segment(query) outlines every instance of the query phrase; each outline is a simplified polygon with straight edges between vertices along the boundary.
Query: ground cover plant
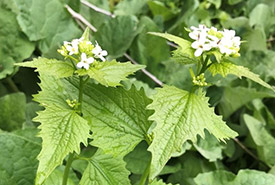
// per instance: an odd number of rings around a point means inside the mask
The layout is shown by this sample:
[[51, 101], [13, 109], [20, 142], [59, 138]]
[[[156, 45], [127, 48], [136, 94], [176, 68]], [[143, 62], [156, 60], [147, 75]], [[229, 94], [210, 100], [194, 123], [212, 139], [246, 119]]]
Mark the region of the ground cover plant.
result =
[[0, 127], [0, 185], [31, 184], [41, 185], [90, 184], [110, 185], [145, 184], [155, 185], [172, 184], [196, 184], [200, 185], [217, 184], [249, 184], [270, 185], [275, 184], [275, 141], [274, 137], [275, 121], [274, 117], [275, 111], [275, 56], [274, 47], [275, 25], [275, 2], [264, 0], [186, 0], [182, 1], [162, 0], [91, 0], [87, 1], [61, 0], [1, 0], [0, 5]]

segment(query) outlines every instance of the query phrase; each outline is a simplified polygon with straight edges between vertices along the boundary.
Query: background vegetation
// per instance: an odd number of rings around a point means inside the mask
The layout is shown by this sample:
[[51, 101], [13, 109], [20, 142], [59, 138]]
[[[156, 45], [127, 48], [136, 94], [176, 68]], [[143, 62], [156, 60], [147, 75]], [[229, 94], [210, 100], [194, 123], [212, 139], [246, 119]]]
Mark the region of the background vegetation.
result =
[[[39, 90], [37, 73], [31, 69], [14, 67], [14, 63], [25, 61], [41, 56], [52, 58], [61, 58], [57, 51], [64, 41], [80, 37], [84, 28], [88, 26], [93, 30], [92, 39], [98, 41], [102, 47], [108, 51], [110, 59], [115, 58], [119, 61], [130, 61], [147, 65], [146, 71], [140, 72], [129, 80], [122, 83], [129, 88], [131, 84], [145, 88], [147, 95], [154, 93], [153, 88], [159, 86], [164, 83], [188, 90], [191, 86], [191, 78], [188, 71], [189, 66], [183, 66], [170, 59], [170, 51], [175, 49], [176, 45], [168, 43], [164, 39], [146, 34], [150, 31], [159, 32], [167, 32], [188, 39], [188, 33], [184, 28], [201, 24], [218, 27], [234, 29], [244, 42], [241, 48], [241, 57], [234, 60], [236, 64], [246, 66], [271, 85], [275, 85], [275, 1], [269, 0], [108, 0], [91, 0], [87, 1], [67, 0], [0, 0], [0, 160], [0, 185], [18, 184], [23, 185], [33, 184], [38, 163], [36, 157], [41, 149], [41, 139], [37, 135], [39, 123], [32, 121], [37, 111], [42, 109], [36, 102], [32, 101], [32, 94], [36, 94]], [[226, 143], [219, 143], [211, 134], [206, 134], [206, 140], [199, 138], [197, 143], [186, 142], [181, 153], [170, 160], [159, 176], [164, 182], [176, 184], [204, 184], [206, 179], [213, 184], [241, 184], [251, 184], [249, 180], [262, 184], [274, 184], [275, 174], [275, 93], [249, 80], [230, 76], [224, 79], [218, 76], [212, 77], [206, 74], [213, 86], [208, 88], [207, 93], [211, 105], [216, 107], [216, 113], [222, 115], [227, 124], [240, 135]], [[124, 159], [127, 164], [127, 169], [131, 172], [130, 179], [133, 184], [137, 183], [148, 162], [150, 153], [146, 152], [147, 144], [142, 142], [129, 154]], [[75, 161], [70, 175], [69, 184], [78, 184], [81, 174], [85, 168], [85, 164]], [[60, 166], [44, 184], [61, 184], [64, 166]], [[88, 7], [87, 2], [109, 12], [102, 12], [94, 7]], [[262, 177], [264, 172], [270, 174]]]

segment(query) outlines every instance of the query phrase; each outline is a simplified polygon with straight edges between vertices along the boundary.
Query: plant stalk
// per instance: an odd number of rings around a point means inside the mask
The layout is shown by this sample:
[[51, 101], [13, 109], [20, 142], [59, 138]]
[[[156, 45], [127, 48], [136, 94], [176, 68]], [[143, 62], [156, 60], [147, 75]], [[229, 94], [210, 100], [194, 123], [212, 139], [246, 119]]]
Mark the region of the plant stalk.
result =
[[150, 171], [151, 159], [150, 157], [150, 160], [145, 170], [142, 175], [139, 185], [145, 185]]
[[6, 80], [8, 83], [11, 89], [15, 92], [20, 92], [13, 80], [12, 81], [11, 77], [7, 77]]
[[79, 105], [79, 110], [81, 117], [82, 115], [82, 108], [83, 94], [83, 89], [84, 83], [83, 78], [81, 75], [79, 78], [80, 82], [79, 83], [79, 97], [78, 101]]
[[68, 158], [64, 172], [62, 183], [62, 185], [67, 185], [67, 182], [70, 169], [72, 163], [74, 159], [74, 154], [72, 153], [70, 153]]

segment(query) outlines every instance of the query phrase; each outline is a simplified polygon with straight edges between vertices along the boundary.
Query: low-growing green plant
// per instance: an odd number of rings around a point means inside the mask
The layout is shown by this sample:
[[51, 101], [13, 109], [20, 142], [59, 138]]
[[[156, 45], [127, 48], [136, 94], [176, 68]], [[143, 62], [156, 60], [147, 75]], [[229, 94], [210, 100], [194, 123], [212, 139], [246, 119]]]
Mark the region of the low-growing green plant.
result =
[[[236, 137], [237, 133], [228, 127], [221, 117], [215, 114], [213, 107], [209, 107], [208, 98], [206, 94], [206, 87], [211, 86], [204, 74], [208, 71], [213, 75], [219, 74], [225, 77], [230, 73], [239, 77], [246, 77], [272, 90], [274, 89], [245, 67], [239, 66], [230, 61], [230, 57], [238, 57], [241, 42], [239, 37], [235, 36], [235, 31], [226, 29], [220, 31], [213, 27], [209, 28], [203, 25], [190, 28], [189, 35], [193, 42], [181, 38], [167, 33], [150, 33], [152, 37], [159, 36], [167, 39], [177, 44], [178, 48], [173, 53], [173, 59], [183, 65], [194, 64], [190, 68], [190, 74], [192, 78], [192, 89], [188, 91], [167, 85], [156, 89], [157, 92], [150, 97], [142, 90], [133, 85], [129, 88], [123, 87], [121, 81], [126, 80], [127, 76], [146, 66], [134, 65], [129, 62], [121, 63], [115, 60], [107, 61], [107, 51], [103, 50], [97, 42], [93, 43], [89, 40], [89, 32], [87, 28], [81, 38], [67, 42], [57, 51], [64, 56], [64, 60], [37, 58], [32, 61], [16, 64], [20, 66], [35, 68], [39, 73], [41, 91], [33, 99], [41, 104], [44, 108], [34, 120], [41, 123], [39, 135], [42, 139], [42, 150], [38, 156], [39, 164], [36, 177], [36, 185], [43, 184], [53, 171], [66, 160], [66, 165], [63, 177], [63, 185], [67, 184], [69, 173], [74, 162], [85, 161], [85, 170], [81, 172], [80, 185], [96, 184], [105, 185], [130, 184], [128, 177], [130, 173], [125, 167], [123, 157], [134, 149], [140, 142], [145, 141], [149, 146], [148, 150], [151, 154], [148, 164], [139, 181], [141, 185], [148, 183], [154, 185], [166, 184], [156, 178], [170, 158], [180, 154], [184, 149], [184, 144], [188, 141], [196, 142], [198, 136], [212, 135], [223, 142], [227, 139]], [[201, 182], [201, 175], [196, 178], [197, 183]]]

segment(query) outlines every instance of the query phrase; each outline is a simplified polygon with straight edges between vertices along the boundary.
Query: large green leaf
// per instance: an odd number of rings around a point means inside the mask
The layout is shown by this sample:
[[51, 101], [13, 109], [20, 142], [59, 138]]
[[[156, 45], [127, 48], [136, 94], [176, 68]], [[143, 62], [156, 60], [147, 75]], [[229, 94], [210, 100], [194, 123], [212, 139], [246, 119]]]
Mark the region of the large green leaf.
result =
[[[81, 142], [87, 145], [87, 138], [90, 138], [89, 132], [90, 128], [87, 121], [83, 118], [79, 116], [77, 112], [70, 107], [66, 102], [66, 99], [71, 99], [63, 91], [65, 87], [56, 79], [52, 79], [48, 76], [41, 74], [41, 82], [40, 86], [41, 90], [39, 94], [35, 95], [35, 100], [45, 107], [45, 110], [38, 113], [38, 116], [33, 120], [42, 123], [39, 127], [41, 130], [39, 135], [43, 140], [42, 145], [42, 149], [38, 157], [39, 161], [39, 165], [36, 180], [36, 184], [42, 184], [45, 180], [58, 165], [62, 164], [64, 158], [70, 153], [74, 152], [79, 153], [80, 151], [80, 144]], [[79, 91], [76, 88], [75, 91]], [[57, 87], [60, 89], [55, 89]]]
[[6, 130], [9, 131], [21, 128], [23, 123], [25, 120], [25, 114], [26, 98], [24, 94], [22, 93], [12, 93], [14, 94], [9, 94], [4, 96], [0, 98], [0, 114], [1, 112], [0, 121], [0, 129]]
[[[64, 172], [64, 168], [66, 167], [62, 166], [59, 166], [61, 167], [56, 168], [46, 180], [43, 184], [44, 185], [62, 185], [63, 178]], [[79, 180], [78, 179], [72, 170], [71, 170], [68, 176], [67, 185], [74, 185], [78, 184]], [[77, 181], [77, 183], [74, 182]]]
[[39, 45], [40, 50], [44, 53], [46, 53], [52, 50], [56, 51], [58, 43], [59, 43], [65, 40], [70, 40], [73, 38], [78, 37], [81, 33], [80, 29], [77, 26], [74, 21], [66, 11], [64, 5], [60, 1], [52, 0], [46, 0], [48, 1], [40, 0], [14, 0], [16, 4], [19, 11], [17, 18], [19, 24], [24, 33], [28, 36], [31, 41], [35, 41], [40, 40]]
[[247, 103], [253, 100], [253, 99], [269, 97], [275, 97], [275, 93], [273, 93], [257, 91], [255, 89], [242, 87], [225, 87], [223, 94], [218, 106], [220, 114], [221, 114], [226, 118], [227, 118], [238, 109]]
[[99, 27], [97, 32], [94, 34], [95, 38], [102, 47], [103, 49], [107, 50], [109, 55], [113, 58], [117, 58], [123, 55], [130, 46], [134, 38], [139, 32], [138, 27], [137, 28], [138, 21], [136, 17], [134, 16], [117, 16], [113, 19], [110, 19], [110, 20], [104, 23]]
[[17, 62], [20, 62], [30, 56], [34, 49], [34, 43], [30, 42], [25, 35], [21, 32], [17, 22], [16, 19], [16, 15], [12, 12], [8, 10], [1, 7], [0, 8], [0, 23], [1, 27], [0, 32], [0, 44], [1, 42], [0, 49], [0, 79], [5, 78], [7, 74], [8, 75], [12, 74], [14, 70], [14, 68], [13, 64]]
[[123, 0], [125, 1], [120, 1], [115, 7], [115, 11], [113, 12], [117, 15], [135, 15], [139, 14], [143, 11], [144, 11], [145, 6], [148, 0]]
[[73, 152], [80, 153], [80, 144], [81, 142], [87, 145], [87, 138], [89, 138], [89, 127], [86, 120], [81, 117], [73, 110], [60, 106], [60, 107], [52, 105], [46, 106], [43, 102], [39, 100], [39, 95], [35, 97], [37, 102], [38, 101], [47, 108], [43, 111], [38, 113], [38, 116], [34, 120], [42, 124], [38, 127], [42, 130], [38, 135], [43, 138], [42, 149], [38, 157], [39, 162], [39, 166], [37, 171], [36, 184], [42, 184], [45, 180], [58, 165], [62, 164], [63, 160], [68, 154]]
[[275, 181], [275, 176], [261, 171], [251, 170], [240, 170], [236, 176], [232, 173], [227, 171], [221, 170], [218, 171], [215, 171], [206, 173], [202, 173], [198, 175], [195, 179], [196, 184], [199, 185], [210, 185], [208, 184], [215, 185], [238, 185], [245, 184], [266, 185], [273, 185]]
[[128, 177], [130, 174], [130, 172], [126, 170], [125, 166], [125, 162], [120, 158], [114, 158], [110, 155], [105, 154], [101, 151], [97, 151], [89, 160], [89, 164], [84, 172], [80, 182], [80, 185], [92, 185], [96, 184], [101, 185], [99, 184], [114, 185], [130, 185], [130, 181], [129, 181]]
[[39, 58], [33, 60], [33, 61], [15, 64], [24, 67], [38, 68], [36, 70], [36, 71], [60, 78], [68, 77], [72, 76], [75, 70], [73, 64], [67, 61], [62, 61], [60, 60], [43, 58], [39, 57]]
[[[123, 87], [113, 88], [95, 84], [91, 82], [86, 83], [84, 87], [83, 104], [83, 115], [85, 119], [89, 120], [90, 128], [93, 132], [92, 139], [93, 137], [92, 145], [102, 148], [105, 152], [113, 154], [115, 156], [123, 156], [133, 150], [135, 146], [143, 140], [147, 140], [147, 132], [152, 123], [147, 119], [153, 112], [146, 110], [146, 106], [152, 102], [146, 96], [142, 88], [138, 92], [134, 86], [129, 90], [125, 90]], [[40, 95], [38, 101], [43, 103], [46, 107], [50, 105], [54, 106], [61, 105], [66, 109], [70, 108], [65, 101], [67, 99], [72, 100], [77, 99], [77, 95], [79, 82], [76, 78], [61, 79], [57, 79], [51, 76], [40, 75], [42, 91], [38, 94]]]
[[132, 74], [138, 70], [143, 68], [146, 66], [140, 65], [136, 65], [129, 63], [131, 62], [122, 63], [112, 60], [113, 61], [97, 62], [88, 70], [82, 69], [81, 69], [76, 72], [80, 75], [88, 75], [92, 78], [94, 79], [101, 84], [105, 86], [112, 86], [110, 87], [121, 86], [120, 81], [125, 80], [126, 80], [128, 75]]
[[153, 179], [158, 174], [174, 152], [180, 151], [183, 143], [188, 140], [196, 141], [197, 134], [204, 137], [204, 129], [206, 129], [217, 138], [221, 140], [228, 139], [237, 135], [237, 134], [228, 127], [226, 125], [219, 116], [215, 115], [213, 108], [210, 108], [208, 104], [208, 100], [203, 93], [196, 94], [185, 91], [172, 86], [164, 86], [164, 88], [158, 89], [157, 94], [153, 96], [153, 103], [147, 107], [156, 111], [149, 119], [156, 121], [157, 125], [153, 130], [154, 136], [153, 141], [148, 150], [152, 153], [152, 161], [150, 171], [150, 178]]
[[142, 64], [146, 65], [148, 70], [154, 74], [160, 73], [159, 72], [159, 63], [168, 59], [170, 55], [170, 49], [166, 42], [166, 40], [162, 38], [156, 37], [153, 36], [148, 34], [149, 31], [160, 31], [160, 30], [154, 22], [150, 18], [146, 17], [142, 17], [139, 23], [139, 27], [143, 27], [142, 31], [136, 38], [131, 46], [130, 51], [131, 56], [137, 61], [141, 64]]
[[10, 133], [2, 132], [0, 134], [0, 162], [1, 160], [0, 167], [0, 184], [3, 185], [33, 185], [34, 183], [35, 175], [38, 163], [36, 158], [41, 148], [41, 141], [34, 136], [38, 133], [36, 129], [26, 129], [28, 130], [23, 130], [19, 132], [14, 132]]
[[210, 66], [209, 69], [213, 76], [217, 74], [219, 74], [225, 77], [229, 74], [233, 74], [239, 77], [240, 78], [244, 76], [258, 83], [267, 88], [274, 90], [270, 85], [265, 82], [260, 78], [259, 79], [259, 75], [255, 74], [249, 70], [249, 69], [242, 66], [239, 66], [229, 62], [225, 61], [224, 61], [220, 63], [215, 63]]
[[275, 155], [274, 157], [275, 149], [275, 138], [266, 130], [265, 125], [253, 117], [246, 114], [243, 116], [245, 123], [247, 126], [250, 132], [252, 138], [255, 143], [256, 143], [257, 147], [258, 154], [261, 160], [265, 161], [267, 164], [271, 165], [275, 165]]
[[249, 17], [249, 23], [251, 27], [258, 25], [262, 26], [263, 29], [265, 29], [270, 25], [272, 17], [272, 10], [268, 5], [264, 4], [259, 4], [250, 12]]

